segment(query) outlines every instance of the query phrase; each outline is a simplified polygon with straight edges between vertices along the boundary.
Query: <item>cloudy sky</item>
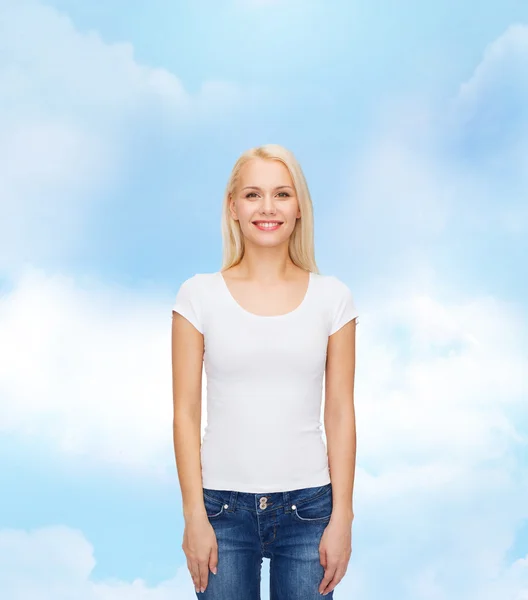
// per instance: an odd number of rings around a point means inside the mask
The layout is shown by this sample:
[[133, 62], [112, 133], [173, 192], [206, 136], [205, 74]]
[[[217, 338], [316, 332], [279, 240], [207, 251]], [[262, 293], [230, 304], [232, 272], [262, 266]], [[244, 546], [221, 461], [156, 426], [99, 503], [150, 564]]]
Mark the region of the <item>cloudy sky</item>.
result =
[[[351, 287], [359, 310], [357, 373], [358, 460], [352, 557], [347, 574], [335, 592], [336, 600], [528, 600], [528, 270], [528, 5], [517, 0], [468, 2], [276, 0], [134, 1], [0, 0], [0, 571], [0, 589], [5, 600], [193, 600], [195, 594], [181, 547], [183, 528], [181, 501], [172, 451], [170, 355], [171, 306], [180, 283], [194, 273], [217, 271], [221, 265], [220, 210], [223, 190], [234, 161], [247, 148], [269, 142], [287, 145], [301, 161], [313, 196], [316, 228], [316, 256], [320, 272], [337, 275]], [[264, 560], [262, 590], [267, 599], [268, 560]]]

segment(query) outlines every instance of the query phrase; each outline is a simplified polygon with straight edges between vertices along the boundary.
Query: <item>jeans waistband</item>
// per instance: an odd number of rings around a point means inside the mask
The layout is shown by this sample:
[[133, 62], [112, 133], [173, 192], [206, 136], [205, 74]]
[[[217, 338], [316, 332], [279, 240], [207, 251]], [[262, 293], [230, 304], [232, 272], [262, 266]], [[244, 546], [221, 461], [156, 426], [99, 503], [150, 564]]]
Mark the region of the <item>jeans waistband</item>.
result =
[[331, 483], [321, 486], [311, 487], [279, 492], [265, 493], [254, 493], [242, 492], [231, 490], [220, 490], [203, 488], [204, 495], [227, 506], [226, 510], [231, 513], [238, 507], [256, 511], [265, 510], [268, 512], [275, 509], [284, 508], [285, 512], [290, 512], [292, 505], [298, 506], [306, 502], [332, 492]]

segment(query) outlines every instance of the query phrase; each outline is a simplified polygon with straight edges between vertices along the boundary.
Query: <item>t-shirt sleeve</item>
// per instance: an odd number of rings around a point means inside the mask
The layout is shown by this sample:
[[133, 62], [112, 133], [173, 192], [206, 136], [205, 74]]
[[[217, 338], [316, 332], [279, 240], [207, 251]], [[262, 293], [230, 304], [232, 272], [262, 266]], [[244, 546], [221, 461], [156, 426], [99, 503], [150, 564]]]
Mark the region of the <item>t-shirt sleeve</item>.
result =
[[329, 336], [336, 332], [346, 324], [358, 316], [358, 312], [350, 288], [343, 282], [337, 278], [334, 278], [335, 285], [333, 299], [333, 306], [330, 331]]
[[184, 317], [201, 333], [203, 333], [202, 313], [199, 300], [197, 275], [194, 276], [184, 281], [181, 285], [177, 293], [175, 301], [171, 309]]

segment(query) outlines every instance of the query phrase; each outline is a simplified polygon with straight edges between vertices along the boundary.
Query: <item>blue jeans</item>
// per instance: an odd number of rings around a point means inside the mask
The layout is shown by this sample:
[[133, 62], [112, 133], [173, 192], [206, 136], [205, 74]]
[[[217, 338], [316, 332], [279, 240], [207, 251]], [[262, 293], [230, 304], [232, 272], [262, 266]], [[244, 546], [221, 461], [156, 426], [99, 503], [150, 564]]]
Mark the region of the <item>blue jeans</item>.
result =
[[319, 593], [318, 589], [324, 574], [319, 555], [319, 543], [325, 528], [329, 523], [332, 511], [332, 488], [330, 483], [322, 486], [299, 489], [290, 491], [261, 494], [203, 488], [203, 497], [208, 518], [215, 531], [218, 545], [218, 570], [216, 575], [209, 571], [206, 592], [197, 592], [197, 597], [206, 600], [260, 600], [261, 568], [263, 557], [270, 559], [270, 600], [320, 600], [333, 598], [333, 591], [324, 596]]

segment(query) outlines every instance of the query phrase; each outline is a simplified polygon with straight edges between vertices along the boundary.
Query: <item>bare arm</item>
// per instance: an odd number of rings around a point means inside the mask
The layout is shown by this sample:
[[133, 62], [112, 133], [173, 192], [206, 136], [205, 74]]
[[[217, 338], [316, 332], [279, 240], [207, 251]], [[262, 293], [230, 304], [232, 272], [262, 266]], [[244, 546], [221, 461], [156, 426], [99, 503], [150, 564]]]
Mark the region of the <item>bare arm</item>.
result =
[[185, 520], [195, 516], [207, 517], [203, 500], [200, 452], [201, 440], [201, 404], [202, 372], [204, 345], [203, 335], [183, 316], [173, 311], [172, 316], [172, 366], [174, 414], [173, 423], [174, 450], [183, 504], [183, 512]]
[[325, 404], [324, 419], [333, 495], [333, 515], [352, 522], [354, 516], [353, 509], [353, 490], [355, 474], [356, 452], [356, 429], [354, 401], [355, 355], [356, 321], [352, 320], [329, 337], [325, 378]]

